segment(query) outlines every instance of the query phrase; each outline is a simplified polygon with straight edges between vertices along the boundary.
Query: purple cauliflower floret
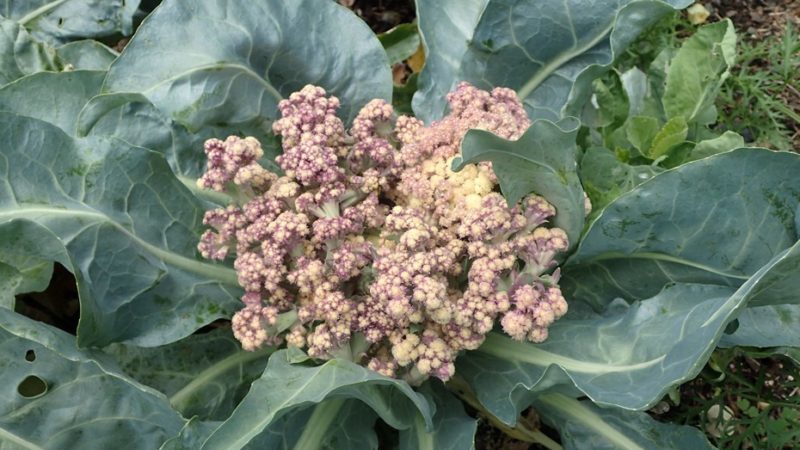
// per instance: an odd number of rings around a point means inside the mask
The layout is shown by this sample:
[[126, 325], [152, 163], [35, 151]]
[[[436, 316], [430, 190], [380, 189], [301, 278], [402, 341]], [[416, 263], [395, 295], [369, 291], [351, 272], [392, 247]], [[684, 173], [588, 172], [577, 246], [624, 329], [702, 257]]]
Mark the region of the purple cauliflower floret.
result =
[[[519, 138], [531, 124], [513, 90], [497, 88], [488, 93], [462, 82], [448, 96], [451, 114], [427, 126], [415, 117], [396, 116], [390, 104], [377, 98], [363, 107], [348, 130], [336, 115], [340, 103], [319, 87], [307, 86], [279, 103], [281, 118], [273, 123], [273, 132], [280, 137], [283, 151], [275, 160], [285, 175], [272, 174], [258, 163], [264, 152], [255, 138], [210, 139], [205, 145], [209, 169], [197, 183], [203, 188], [230, 192], [236, 203], [205, 213], [204, 224], [208, 226], [197, 247], [204, 259], [224, 260], [233, 253], [238, 280], [244, 290], [243, 307], [232, 319], [234, 334], [246, 350], [282, 343], [303, 349], [313, 358], [348, 357], [379, 373], [417, 383], [430, 376], [446, 380], [453, 376], [458, 353], [478, 348], [497, 322], [511, 338], [539, 343], [546, 339], [549, 325], [566, 313], [567, 305], [558, 286], [557, 255], [568, 248], [566, 233], [547, 224], [557, 211], [546, 199], [532, 194], [510, 207], [499, 191], [497, 179], [489, 163], [469, 164], [457, 173], [450, 169], [465, 133], [472, 128], [482, 128], [509, 140]], [[279, 314], [293, 322], [277, 328]]]

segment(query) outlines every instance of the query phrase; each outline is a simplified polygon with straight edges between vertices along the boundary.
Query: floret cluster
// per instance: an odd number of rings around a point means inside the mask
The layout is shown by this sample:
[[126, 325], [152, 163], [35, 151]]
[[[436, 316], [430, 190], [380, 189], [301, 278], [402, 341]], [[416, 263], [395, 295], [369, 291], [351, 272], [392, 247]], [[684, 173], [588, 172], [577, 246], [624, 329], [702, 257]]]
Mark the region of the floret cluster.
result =
[[[203, 257], [220, 261], [235, 255], [234, 267], [244, 291], [242, 308], [232, 319], [233, 333], [246, 350], [283, 343], [304, 349], [311, 357], [325, 359], [344, 355], [385, 375], [419, 381], [431, 376], [446, 380], [454, 374], [454, 360], [461, 350], [478, 348], [497, 321], [513, 339], [541, 342], [547, 338], [549, 325], [564, 314], [568, 308], [559, 288], [554, 256], [568, 247], [566, 233], [545, 224], [557, 211], [543, 198], [532, 194], [511, 208], [499, 192], [490, 163], [470, 164], [458, 173], [450, 169], [467, 129], [482, 128], [507, 139], [518, 139], [531, 123], [514, 92], [500, 87], [488, 93], [463, 82], [448, 97], [451, 114], [429, 126], [410, 116], [396, 117], [391, 106], [382, 100], [373, 100], [361, 110], [348, 131], [336, 114], [340, 102], [321, 88], [309, 85], [279, 103], [281, 118], [272, 124], [274, 133], [282, 138], [283, 153], [275, 159], [284, 175], [273, 174], [258, 163], [264, 151], [253, 137], [207, 140], [208, 170], [198, 182], [201, 187], [230, 193], [236, 203], [207, 212], [203, 222], [211, 228], [203, 234], [198, 247]], [[297, 317], [289, 327], [278, 327], [278, 316], [294, 312]]]

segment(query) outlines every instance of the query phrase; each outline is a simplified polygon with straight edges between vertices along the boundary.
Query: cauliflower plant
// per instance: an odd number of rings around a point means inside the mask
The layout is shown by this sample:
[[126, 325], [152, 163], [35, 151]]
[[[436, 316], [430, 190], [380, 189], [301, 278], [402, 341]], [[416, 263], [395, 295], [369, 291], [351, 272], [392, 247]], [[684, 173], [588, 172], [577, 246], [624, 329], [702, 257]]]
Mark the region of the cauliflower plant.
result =
[[[258, 163], [264, 152], [254, 137], [207, 140], [208, 170], [198, 182], [202, 188], [230, 192], [236, 203], [207, 212], [203, 222], [212, 228], [204, 233], [198, 247], [204, 258], [223, 260], [233, 253], [239, 282], [244, 289], [243, 307], [232, 319], [233, 332], [245, 350], [283, 343], [304, 349], [311, 357], [325, 359], [345, 355], [379, 373], [418, 382], [430, 376], [447, 381], [454, 373], [454, 361], [461, 350], [478, 348], [498, 320], [505, 332], [515, 339], [540, 342], [546, 339], [549, 325], [566, 313], [567, 305], [558, 286], [554, 256], [569, 246], [565, 232], [545, 225], [557, 211], [545, 199], [532, 194], [510, 208], [499, 191], [490, 163], [468, 165], [458, 173], [449, 169], [467, 130], [480, 127], [507, 139], [518, 139], [531, 123], [514, 92], [501, 87], [487, 93], [463, 82], [448, 97], [451, 114], [427, 127], [413, 117], [395, 117], [391, 104], [374, 99], [361, 110], [348, 131], [336, 114], [340, 102], [320, 88], [308, 85], [279, 104], [282, 117], [273, 124], [273, 131], [282, 138], [283, 153], [275, 160], [285, 175], [272, 174]], [[277, 327], [278, 315], [296, 311], [296, 321], [283, 331]]]

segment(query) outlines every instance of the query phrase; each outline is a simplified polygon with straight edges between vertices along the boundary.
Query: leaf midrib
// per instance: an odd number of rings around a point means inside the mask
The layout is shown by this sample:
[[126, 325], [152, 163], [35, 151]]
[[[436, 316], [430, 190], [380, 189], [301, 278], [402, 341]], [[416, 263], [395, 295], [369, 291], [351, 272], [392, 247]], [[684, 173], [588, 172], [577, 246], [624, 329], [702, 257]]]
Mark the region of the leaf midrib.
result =
[[526, 345], [525, 352], [517, 352], [515, 347], [509, 346], [507, 341], [516, 342], [495, 333], [490, 333], [487, 337], [486, 342], [480, 347], [476, 351], [493, 355], [511, 361], [516, 361], [539, 366], [557, 365], [572, 372], [587, 373], [603, 373], [624, 372], [644, 369], [658, 364], [665, 359], [666, 355], [662, 355], [656, 358], [633, 364], [623, 364], [615, 365], [608, 363], [601, 363], [582, 361], [549, 352], [533, 345]]
[[18, 445], [23, 448], [34, 450], [47, 450], [39, 446], [34, 443], [27, 440], [15, 434], [14, 434], [2, 427], [0, 427], [0, 436], [5, 440], [13, 443]]
[[751, 278], [751, 276], [728, 273], [716, 268], [687, 259], [669, 255], [664, 253], [654, 252], [642, 252], [627, 254], [615, 252], [609, 252], [573, 263], [576, 265], [599, 262], [600, 261], [620, 259], [642, 259], [668, 262], [682, 265], [705, 271], [716, 275], [745, 281]]
[[569, 50], [562, 53], [545, 65], [530, 78], [517, 92], [518, 96], [522, 99], [526, 98], [545, 80], [549, 77], [560, 67], [567, 62], [575, 57], [584, 53], [596, 45], [611, 32], [617, 19], [611, 21], [607, 27], [593, 39], [581, 46], [577, 47], [571, 47]]
[[587, 408], [577, 400], [557, 393], [552, 393], [541, 396], [539, 400], [573, 418], [578, 422], [604, 436], [613, 444], [625, 449], [634, 450], [646, 450], [629, 438], [623, 433], [611, 425], [597, 414]]
[[56, 8], [68, 0], [56, 0], [52, 2], [39, 7], [35, 9], [19, 19], [17, 21], [20, 25], [24, 25], [42, 15], [43, 15]]
[[[224, 61], [210, 64], [196, 66], [177, 73], [153, 84], [137, 92], [146, 96], [161, 87], [172, 83], [196, 72], [201, 72], [229, 68], [237, 69], [259, 81], [264, 87], [264, 88], [276, 101], [280, 101], [284, 99], [280, 92], [265, 79], [250, 68], [242, 64], [228, 61]], [[107, 91], [105, 85], [101, 90], [101, 94], [110, 94], [122, 91]]]
[[97, 211], [66, 209], [43, 206], [27, 206], [22, 205], [13, 209], [0, 209], [0, 223], [17, 218], [25, 219], [27, 214], [38, 214], [55, 217], [61, 216], [82, 217], [93, 219], [99, 222], [108, 223], [127, 236], [134, 242], [159, 259], [171, 265], [208, 278], [213, 279], [225, 284], [238, 285], [238, 279], [234, 270], [226, 267], [195, 260], [163, 249], [142, 239], [123, 226], [106, 215]]
[[528, 163], [545, 168], [550, 171], [554, 175], [560, 178], [559, 171], [550, 165], [530, 158], [522, 154], [498, 149], [488, 149], [490, 150], [483, 151], [478, 155], [474, 155], [463, 160], [459, 165], [459, 170], [463, 168], [466, 164], [472, 164], [483, 161], [489, 160], [492, 158], [485, 158], [485, 155], [507, 157], [509, 156], [518, 158]]
[[250, 362], [269, 355], [276, 350], [274, 347], [266, 347], [262, 349], [254, 352], [240, 351], [229, 356], [208, 367], [201, 372], [182, 388], [169, 397], [170, 404], [181, 412], [184, 412], [185, 404], [197, 391], [207, 384], [221, 375], [236, 367], [241, 367]]

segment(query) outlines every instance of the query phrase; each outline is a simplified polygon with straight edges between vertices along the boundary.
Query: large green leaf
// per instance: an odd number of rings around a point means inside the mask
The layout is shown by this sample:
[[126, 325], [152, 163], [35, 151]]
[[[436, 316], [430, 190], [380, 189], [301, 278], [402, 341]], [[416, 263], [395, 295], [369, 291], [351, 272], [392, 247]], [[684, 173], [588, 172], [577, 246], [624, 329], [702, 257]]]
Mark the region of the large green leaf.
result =
[[378, 438], [373, 427], [378, 417], [369, 406], [359, 400], [340, 398], [331, 398], [311, 406], [297, 409], [277, 419], [263, 432], [246, 445], [245, 449], [296, 450], [373, 450], [378, 448]]
[[[67, 267], [72, 264], [69, 256], [56, 235], [44, 227], [25, 221], [14, 220], [0, 224], [0, 262], [14, 268], [18, 273], [8, 272], [12, 277], [19, 275], [23, 278], [12, 293], [18, 294], [43, 291], [48, 287], [53, 271], [53, 263], [57, 262]], [[14, 283], [5, 278], [5, 282]]]
[[579, 401], [560, 394], [541, 395], [534, 402], [534, 406], [546, 422], [560, 432], [561, 442], [565, 450], [580, 450], [584, 449], [607, 450], [625, 449], [631, 450], [686, 449], [698, 450], [714, 448], [700, 430], [691, 427], [658, 422], [646, 413], [627, 411], [616, 408], [600, 408], [588, 401]]
[[23, 282], [24, 278], [21, 272], [16, 268], [7, 264], [0, 263], [0, 307], [13, 310], [15, 305], [15, 295]]
[[420, 387], [417, 391], [426, 396], [430, 404], [435, 406], [435, 414], [433, 418], [433, 430], [428, 430], [423, 416], [419, 414], [411, 428], [400, 432], [400, 450], [471, 450], [475, 448], [475, 434], [477, 430], [477, 421], [466, 414], [462, 403], [455, 397], [439, 382], [435, 380], [431, 380]]
[[561, 283], [568, 300], [587, 301], [598, 309], [617, 297], [622, 297], [630, 301], [652, 297], [668, 282], [694, 282], [738, 286], [779, 253], [797, 241], [794, 219], [800, 200], [800, 155], [759, 149], [740, 149], [689, 163], [660, 174], [620, 197], [606, 208], [588, 230], [576, 251], [564, 266]]
[[183, 418], [173, 410], [163, 395], [130, 379], [92, 353], [78, 350], [73, 336], [0, 307], [0, 357], [3, 367], [0, 373], [0, 447], [12, 449], [63, 449], [100, 450], [112, 448], [137, 450], [147, 448], [156, 449], [168, 438], [178, 433], [184, 423]]
[[419, 117], [427, 121], [442, 117], [446, 108], [445, 94], [459, 81], [467, 80], [482, 88], [505, 86], [516, 90], [532, 117], [556, 120], [568, 115], [576, 115], [591, 92], [591, 84], [634, 39], [641, 32], [667, 14], [690, 4], [688, 0], [589, 2], [574, 0], [559, 2], [520, 0], [457, 1], [417, 0], [419, 25], [427, 53], [426, 65], [420, 78], [420, 90], [414, 100], [414, 110]]
[[[794, 226], [794, 215], [800, 195], [792, 176], [800, 163], [798, 155], [755, 149], [742, 149], [691, 163], [655, 176], [608, 206], [591, 226], [560, 280], [568, 298], [581, 314], [570, 313], [552, 326], [550, 338], [540, 345], [525, 344], [493, 334], [479, 350], [459, 359], [458, 372], [470, 380], [482, 403], [505, 421], [513, 421], [533, 393], [551, 388], [576, 389], [600, 404], [641, 410], [655, 403], [667, 389], [696, 375], [727, 325], [749, 301], [754, 305], [790, 295], [798, 277], [798, 254], [800, 250]], [[606, 311], [601, 315], [592, 315], [579, 306], [587, 304]], [[649, 299], [646, 292], [660, 291], [666, 284], [673, 283], [660, 293]], [[709, 284], [682, 284], [700, 280]]]
[[786, 254], [779, 265], [776, 265], [762, 283], [762, 288], [755, 292], [746, 309], [738, 316], [738, 327], [733, 334], [723, 336], [720, 346], [741, 346], [767, 348], [776, 347], [800, 347], [800, 275], [800, 244], [795, 244]]
[[174, 176], [161, 155], [117, 140], [100, 138], [74, 140], [49, 123], [0, 112], [0, 133], [5, 137], [0, 160], [0, 224], [20, 220], [23, 231], [16, 241], [4, 247], [22, 253], [28, 239], [37, 239], [36, 231], [44, 227], [61, 240], [58, 248], [42, 249], [52, 253], [65, 247], [71, 258], [67, 265], [77, 278], [81, 303], [81, 317], [78, 327], [78, 340], [81, 345], [100, 345], [129, 340], [142, 345], [158, 345], [174, 341], [191, 333], [202, 325], [231, 314], [238, 304], [236, 297], [240, 292], [234, 270], [200, 260], [196, 250], [204, 207]]
[[[101, 94], [91, 99], [84, 107], [77, 119], [77, 135], [82, 137], [89, 136], [108, 136], [123, 140], [134, 145], [151, 149], [163, 153], [178, 178], [198, 196], [210, 198], [217, 203], [228, 204], [227, 197], [223, 194], [205, 190], [199, 191], [195, 182], [206, 169], [206, 157], [202, 149], [204, 140], [212, 137], [223, 138], [232, 134], [243, 136], [259, 136], [263, 131], [249, 127], [220, 127], [208, 126], [191, 134], [182, 126], [176, 123], [151, 103], [144, 95], [136, 93]], [[261, 139], [265, 154], [261, 164], [273, 170], [277, 168], [273, 161], [280, 149], [273, 135], [264, 135]]]
[[425, 51], [425, 65], [419, 76], [418, 85], [419, 89], [413, 96], [412, 105], [415, 115], [427, 123], [444, 117], [447, 106], [446, 94], [451, 91], [460, 80], [461, 62], [465, 55], [481, 15], [489, 0], [415, 0], [419, 32]]
[[241, 345], [232, 335], [229, 328], [224, 328], [209, 333], [193, 335], [175, 343], [159, 347], [145, 348], [124, 344], [114, 344], [106, 348], [106, 352], [112, 355], [125, 373], [142, 383], [154, 388], [165, 394], [174, 408], [186, 417], [198, 416], [204, 420], [222, 420], [227, 418], [249, 389], [250, 383], [259, 377], [265, 368], [268, 356], [274, 349], [267, 348], [254, 352], [248, 352], [241, 349]]
[[723, 336], [719, 346], [726, 347], [740, 346], [766, 348], [786, 346], [791, 347], [800, 347], [800, 305], [780, 305], [776, 306], [747, 307], [738, 317], [738, 327], [734, 333]]
[[196, 450], [202, 443], [220, 423], [219, 421], [203, 421], [196, 417], [193, 417], [187, 422], [177, 435], [169, 439], [162, 444], [159, 450]]
[[542, 196], [555, 206], [557, 213], [553, 223], [567, 232], [571, 246], [576, 244], [583, 226], [584, 216], [584, 195], [577, 172], [577, 147], [574, 142], [578, 127], [577, 121], [573, 119], [566, 119], [556, 124], [547, 120], [536, 120], [530, 127], [517, 141], [509, 141], [482, 130], [470, 130], [464, 138], [461, 148], [461, 155], [453, 161], [453, 170], [460, 170], [464, 165], [481, 161], [492, 161], [492, 167], [498, 178], [501, 190], [509, 204], [515, 204], [524, 196], [532, 192]]
[[[70, 135], [76, 137], [99, 136], [116, 138], [135, 146], [147, 148], [163, 154], [179, 180], [197, 196], [210, 200], [217, 204], [229, 204], [229, 198], [223, 194], [199, 189], [195, 182], [205, 169], [206, 159], [202, 147], [204, 139], [229, 133], [248, 135], [248, 130], [227, 130], [223, 133], [213, 127], [206, 128], [194, 135], [188, 133], [185, 128], [175, 123], [140, 94], [125, 93], [98, 95], [105, 75], [102, 71], [79, 70], [67, 72], [41, 72], [21, 78], [0, 89], [0, 111], [7, 111], [49, 122], [57, 126]], [[269, 165], [276, 154], [277, 145], [270, 141], [264, 141], [266, 154], [264, 164]]]
[[491, 334], [479, 349], [460, 358], [456, 370], [470, 383], [482, 404], [505, 423], [513, 424], [517, 416], [537, 393], [555, 388], [572, 392], [576, 389], [597, 404], [639, 410], [651, 407], [671, 388], [694, 377], [700, 371], [722, 335], [728, 322], [734, 319], [747, 302], [774, 281], [774, 275], [800, 248], [800, 242], [794, 248], [779, 253], [737, 289], [725, 286], [681, 283], [670, 285], [656, 296], [629, 305], [621, 300], [612, 302], [605, 313], [562, 318], [550, 327], [550, 337], [542, 344], [532, 344], [516, 341], [498, 334]]
[[701, 369], [728, 321], [746, 300], [747, 288], [734, 295], [734, 289], [722, 286], [679, 284], [667, 288], [656, 296], [629, 306], [623, 302], [616, 302], [607, 314], [576, 319], [563, 318], [550, 327], [550, 335], [543, 344], [533, 344], [516, 341], [499, 334], [491, 334], [480, 348], [459, 358], [456, 369], [471, 385], [483, 405], [504, 422], [513, 424], [520, 411], [527, 407], [533, 394], [557, 387], [570, 390], [575, 388], [598, 404], [633, 409], [645, 409], [659, 401], [669, 388], [694, 377]]
[[81, 40], [68, 43], [57, 48], [56, 52], [62, 63], [71, 65], [72, 69], [85, 70], [98, 70], [107, 71], [111, 64], [119, 54], [96, 40]]
[[129, 36], [133, 31], [133, 17], [141, 0], [0, 0], [0, 9], [5, 17], [16, 20], [27, 29], [38, 39], [56, 44], [83, 38], [107, 36], [120, 33]]
[[718, 92], [727, 77], [735, 58], [736, 37], [733, 25], [729, 18], [700, 28], [688, 39], [684, 42], [672, 60], [668, 70], [663, 98], [664, 108], [668, 118], [683, 117], [688, 123], [702, 118], [707, 109], [712, 108]]
[[57, 62], [55, 49], [36, 41], [29, 35], [27, 31], [14, 21], [5, 19], [0, 15], [0, 84], [1, 86], [25, 75], [47, 70], [57, 70], [61, 67]]
[[42, 120], [57, 126], [70, 135], [74, 135], [76, 126], [76, 118], [88, 100], [99, 93], [105, 71], [85, 71], [81, 70], [68, 72], [40, 72], [19, 79], [12, 83], [0, 88], [0, 111], [6, 111]]
[[109, 71], [103, 92], [135, 92], [143, 94], [157, 107], [193, 132], [208, 125], [227, 125], [248, 124], [261, 128], [263, 134], [268, 134], [271, 121], [276, 118], [278, 100], [309, 83], [322, 86], [342, 101], [342, 117], [352, 119], [363, 105], [372, 98], [391, 100], [392, 88], [391, 74], [386, 54], [372, 31], [349, 10], [329, 0], [318, 0], [238, 2], [234, 5], [226, 0], [195, 2], [165, 0], [145, 21]]
[[[285, 415], [314, 403], [320, 404], [317, 408], [325, 408], [324, 400], [349, 398], [361, 400], [372, 408], [387, 424], [397, 429], [406, 429], [412, 425], [417, 414], [422, 413], [428, 428], [432, 427], [430, 406], [423, 396], [417, 393], [404, 381], [388, 378], [348, 361], [335, 359], [317, 367], [291, 363], [293, 352], [282, 350], [272, 355], [262, 377], [253, 383], [251, 389], [233, 413], [205, 442], [202, 449], [240, 449], [259, 436], [271, 424]], [[329, 427], [332, 418], [320, 413], [316, 415], [321, 422], [328, 421], [326, 426], [307, 424], [308, 429]], [[313, 413], [309, 420], [315, 419]]]

